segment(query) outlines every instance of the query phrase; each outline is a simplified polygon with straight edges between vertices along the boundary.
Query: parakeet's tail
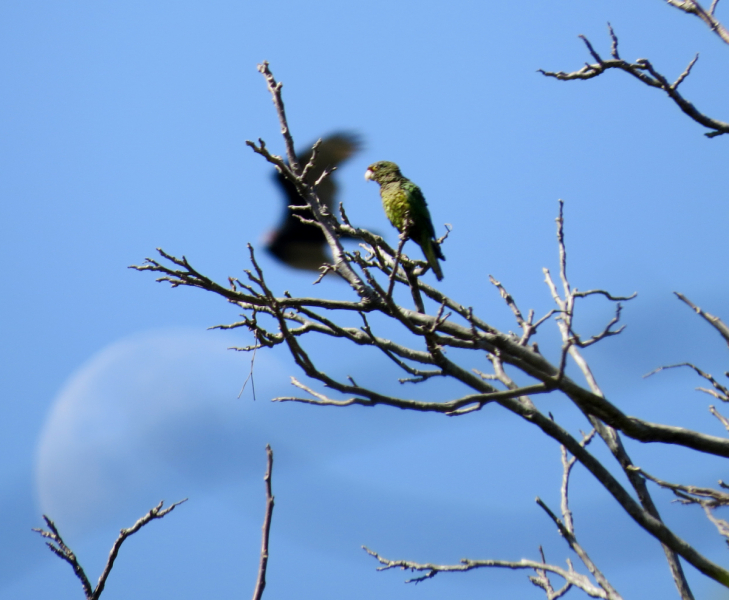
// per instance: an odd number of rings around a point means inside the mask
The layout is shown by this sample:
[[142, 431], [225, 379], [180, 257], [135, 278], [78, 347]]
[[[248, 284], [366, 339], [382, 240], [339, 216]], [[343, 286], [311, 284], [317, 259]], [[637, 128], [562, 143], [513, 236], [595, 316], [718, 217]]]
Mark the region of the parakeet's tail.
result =
[[438, 259], [445, 260], [445, 258], [437, 242], [429, 238], [425, 238], [421, 244], [420, 244], [424, 254], [438, 281], [443, 280], [443, 274]]

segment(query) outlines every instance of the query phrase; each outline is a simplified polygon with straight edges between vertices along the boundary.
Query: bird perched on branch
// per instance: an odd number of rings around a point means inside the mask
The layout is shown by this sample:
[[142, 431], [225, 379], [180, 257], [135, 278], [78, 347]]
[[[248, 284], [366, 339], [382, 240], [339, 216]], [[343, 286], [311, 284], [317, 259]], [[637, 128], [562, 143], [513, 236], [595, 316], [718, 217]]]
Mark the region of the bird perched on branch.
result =
[[[306, 270], [318, 270], [322, 265], [331, 261], [324, 235], [316, 225], [302, 223], [295, 215], [299, 215], [309, 219], [313, 218], [310, 209], [292, 211], [289, 206], [306, 206], [306, 200], [300, 196], [293, 184], [281, 174], [276, 171], [275, 178], [284, 195], [285, 209], [283, 219], [278, 228], [268, 234], [266, 248], [268, 252], [282, 262], [294, 268]], [[310, 169], [307, 179], [313, 185], [326, 169], [339, 166], [356, 153], [361, 147], [360, 138], [353, 133], [335, 133], [323, 139], [319, 147], [314, 167]], [[331, 213], [335, 210], [337, 186], [333, 175], [328, 175], [316, 189], [318, 197]], [[311, 160], [312, 149], [296, 157], [302, 169]]]
[[438, 259], [446, 260], [436, 239], [434, 229], [424, 196], [418, 186], [402, 175], [399, 168], [395, 163], [387, 161], [380, 161], [369, 166], [365, 174], [365, 179], [377, 182], [380, 186], [380, 194], [386, 215], [390, 221], [400, 232], [417, 243], [421, 248], [429, 264], [439, 281], [443, 279], [443, 275]]

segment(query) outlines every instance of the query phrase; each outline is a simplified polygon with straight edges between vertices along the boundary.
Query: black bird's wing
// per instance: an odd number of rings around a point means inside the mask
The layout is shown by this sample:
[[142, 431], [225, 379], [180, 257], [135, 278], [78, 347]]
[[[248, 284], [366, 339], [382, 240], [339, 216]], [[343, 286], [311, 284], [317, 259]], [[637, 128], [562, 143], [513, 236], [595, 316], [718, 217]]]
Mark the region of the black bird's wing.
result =
[[[279, 227], [269, 235], [267, 250], [278, 259], [292, 267], [309, 270], [318, 270], [324, 263], [329, 261], [325, 239], [321, 231], [317, 226], [301, 223], [289, 206], [299, 206], [306, 205], [306, 201], [300, 196], [293, 185], [281, 173], [275, 172], [275, 180], [283, 192], [285, 203], [285, 211]], [[336, 133], [322, 140], [314, 167], [310, 170], [307, 179], [313, 184], [322, 174], [326, 168], [335, 167], [343, 163], [358, 151], [361, 146], [359, 137], [351, 133]], [[337, 188], [334, 173], [326, 178], [316, 189], [320, 201], [332, 212], [335, 208]], [[302, 168], [308, 163], [312, 155], [312, 149], [297, 157]], [[295, 212], [305, 217], [311, 216], [309, 209]]]

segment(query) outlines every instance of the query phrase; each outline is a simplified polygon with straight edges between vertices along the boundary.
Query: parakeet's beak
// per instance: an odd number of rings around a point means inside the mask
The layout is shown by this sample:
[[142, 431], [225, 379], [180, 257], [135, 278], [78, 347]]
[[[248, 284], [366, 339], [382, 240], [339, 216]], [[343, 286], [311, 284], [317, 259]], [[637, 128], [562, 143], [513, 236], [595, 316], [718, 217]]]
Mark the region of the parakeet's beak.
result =
[[374, 174], [374, 173], [371, 169], [367, 169], [367, 170], [365, 173], [365, 180], [373, 180]]

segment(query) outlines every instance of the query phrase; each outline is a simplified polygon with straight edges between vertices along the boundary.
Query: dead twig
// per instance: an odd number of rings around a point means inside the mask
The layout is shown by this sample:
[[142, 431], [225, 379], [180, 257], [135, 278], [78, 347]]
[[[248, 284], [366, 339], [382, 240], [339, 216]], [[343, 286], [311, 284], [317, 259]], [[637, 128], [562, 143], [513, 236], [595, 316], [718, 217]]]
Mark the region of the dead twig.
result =
[[694, 304], [682, 294], [678, 292], [673, 292], [679, 299], [685, 303], [697, 314], [707, 321], [711, 326], [715, 328], [726, 342], [729, 346], [729, 327], [719, 318], [703, 310]]
[[90, 582], [75, 555], [63, 540], [54, 522], [48, 516], [42, 515], [49, 530], [34, 527], [33, 531], [38, 532], [41, 536], [50, 540], [46, 544], [52, 552], [70, 564], [74, 572], [81, 582], [85, 596], [87, 600], [97, 600], [103, 591], [120, 549], [125, 540], [153, 520], [161, 519], [181, 504], [188, 500], [184, 499], [162, 510], [163, 500], [129, 528], [121, 530], [119, 535], [114, 543], [102, 573], [95, 588], [92, 589]]
[[714, 16], [715, 10], [719, 0], [713, 0], [709, 10], [705, 10], [699, 2], [695, 0], [665, 0], [668, 4], [688, 14], [693, 14], [702, 20], [709, 28], [712, 31], [722, 39], [725, 43], [729, 44], [729, 32]]
[[729, 402], [729, 388], [728, 388], [720, 383], [710, 374], [705, 372], [691, 363], [687, 362], [659, 367], [642, 377], [646, 378], [665, 370], [683, 367], [687, 367], [692, 369], [700, 376], [710, 382], [715, 389], [711, 390], [706, 388], [699, 387], [695, 389], [706, 393], [724, 402]]
[[266, 584], [266, 573], [269, 556], [269, 539], [271, 523], [274, 505], [274, 497], [272, 493], [272, 486], [271, 482], [273, 462], [273, 453], [270, 445], [266, 445], [267, 463], [267, 467], [264, 479], [266, 490], [266, 507], [262, 531], [262, 538], [260, 560], [257, 578], [253, 596], [253, 600], [261, 600]]
[[579, 36], [585, 44], [595, 63], [588, 63], [579, 70], [571, 72], [537, 70], [544, 75], [563, 81], [592, 79], [611, 69], [617, 69], [626, 72], [650, 87], [663, 90], [680, 109], [693, 120], [712, 131], [703, 134], [710, 138], [729, 133], [729, 123], [714, 119], [700, 112], [690, 101], [686, 100], [678, 90], [679, 85], [685, 80], [698, 59], [698, 54], [690, 61], [687, 67], [674, 83], [670, 83], [666, 77], [657, 71], [648, 59], [641, 58], [632, 63], [619, 58], [617, 38], [609, 22], [608, 27], [612, 42], [611, 51], [612, 59], [603, 59], [596, 51], [588, 39], [584, 35]]

